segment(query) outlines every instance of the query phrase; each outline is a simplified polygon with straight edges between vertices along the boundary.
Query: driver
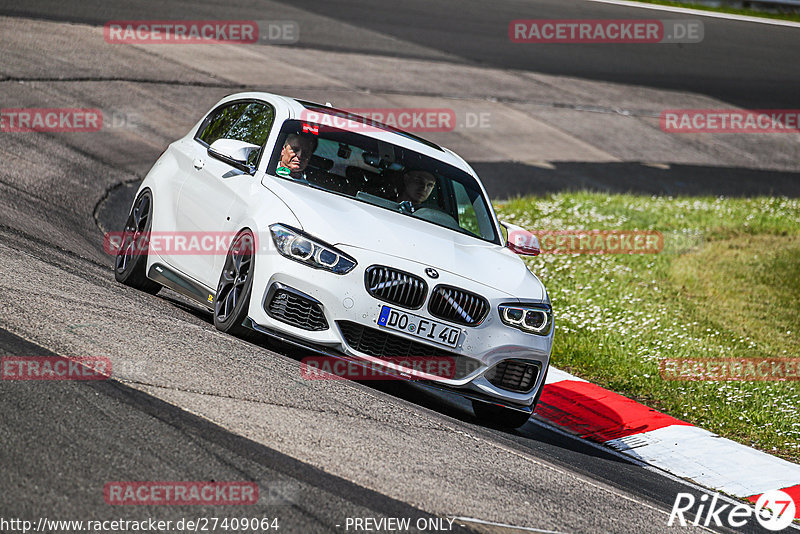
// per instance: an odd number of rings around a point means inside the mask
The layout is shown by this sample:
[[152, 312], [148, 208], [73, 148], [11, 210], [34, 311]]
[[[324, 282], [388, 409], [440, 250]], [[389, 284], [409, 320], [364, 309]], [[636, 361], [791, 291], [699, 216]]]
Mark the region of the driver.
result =
[[305, 170], [318, 144], [318, 140], [316, 136], [308, 134], [289, 134], [286, 139], [285, 143], [280, 156], [280, 161], [278, 167], [278, 175], [285, 175], [285, 172], [280, 172], [282, 168], [288, 169], [288, 175], [293, 178], [297, 179], [301, 179], [305, 178]]
[[421, 170], [409, 170], [403, 174], [403, 180], [404, 190], [398, 196], [398, 202], [410, 201], [415, 208], [424, 203], [430, 196], [437, 181], [435, 177], [432, 173]]

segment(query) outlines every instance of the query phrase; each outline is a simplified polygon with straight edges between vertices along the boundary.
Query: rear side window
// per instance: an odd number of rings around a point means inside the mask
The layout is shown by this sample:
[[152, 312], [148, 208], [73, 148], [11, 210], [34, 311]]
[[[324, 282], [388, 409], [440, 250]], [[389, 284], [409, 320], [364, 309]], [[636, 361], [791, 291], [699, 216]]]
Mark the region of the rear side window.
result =
[[196, 139], [208, 145], [219, 139], [232, 139], [242, 141], [261, 146], [265, 143], [268, 136], [274, 120], [274, 108], [268, 104], [256, 102], [238, 102], [225, 105], [212, 112], [202, 127]]
[[209, 145], [218, 139], [223, 138], [242, 114], [248, 105], [247, 103], [235, 103], [224, 105], [212, 112], [204, 124], [196, 138], [206, 144]]
[[233, 139], [242, 141], [261, 146], [263, 146], [267, 139], [274, 120], [274, 109], [270, 105], [259, 103], [250, 103], [246, 107], [237, 120], [230, 128], [224, 137], [228, 139]]

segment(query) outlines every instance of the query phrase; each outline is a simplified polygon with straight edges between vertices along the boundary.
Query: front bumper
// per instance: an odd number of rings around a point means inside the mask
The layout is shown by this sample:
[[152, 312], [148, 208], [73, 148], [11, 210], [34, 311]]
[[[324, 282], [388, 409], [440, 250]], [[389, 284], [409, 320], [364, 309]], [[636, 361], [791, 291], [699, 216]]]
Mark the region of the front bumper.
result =
[[[425, 275], [425, 268], [434, 266], [353, 247], [337, 246], [343, 251], [357, 259], [358, 265], [349, 273], [342, 275], [311, 268], [282, 256], [273, 249], [258, 255], [249, 313], [251, 326], [255, 329], [302, 347], [314, 353], [363, 361], [402, 373], [410, 370], [359, 350], [349, 345], [341, 327], [342, 322], [354, 323], [366, 328], [390, 333], [429, 348], [429, 353], [445, 353], [463, 357], [468, 363], [467, 372], [447, 378], [438, 377], [427, 386], [445, 388], [476, 400], [500, 403], [523, 411], [531, 406], [543, 384], [552, 348], [553, 328], [547, 337], [529, 334], [505, 325], [496, 310], [500, 303], [537, 302], [516, 297], [440, 269], [438, 279], [432, 280]], [[475, 327], [456, 325], [430, 315], [426, 306], [413, 310], [382, 302], [368, 293], [365, 287], [364, 272], [370, 265], [387, 265], [417, 275], [428, 281], [429, 289], [438, 284], [450, 285], [476, 293], [487, 299], [491, 308], [485, 319]], [[419, 316], [460, 328], [463, 332], [457, 347], [453, 348], [429, 342], [405, 333], [387, 329], [378, 325], [379, 310], [386, 305]], [[297, 327], [268, 313], [269, 298], [278, 286], [292, 289], [320, 303], [327, 328], [315, 330]], [[525, 392], [513, 391], [499, 387], [487, 380], [487, 372], [500, 362], [513, 359], [533, 363], [539, 367], [534, 387]]]

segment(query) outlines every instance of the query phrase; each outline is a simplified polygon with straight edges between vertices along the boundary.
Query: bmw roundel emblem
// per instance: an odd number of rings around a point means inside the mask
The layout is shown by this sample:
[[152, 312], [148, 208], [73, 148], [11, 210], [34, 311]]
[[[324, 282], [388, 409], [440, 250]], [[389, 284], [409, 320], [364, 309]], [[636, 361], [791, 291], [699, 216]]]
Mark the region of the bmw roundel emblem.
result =
[[434, 269], [429, 267], [425, 269], [425, 274], [431, 278], [435, 279], [439, 277], [439, 273]]

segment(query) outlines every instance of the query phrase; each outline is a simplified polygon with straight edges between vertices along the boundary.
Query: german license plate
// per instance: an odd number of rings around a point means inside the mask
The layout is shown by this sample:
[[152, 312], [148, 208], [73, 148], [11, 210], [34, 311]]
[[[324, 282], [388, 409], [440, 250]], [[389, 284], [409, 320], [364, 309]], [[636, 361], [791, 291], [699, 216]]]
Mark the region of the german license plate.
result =
[[451, 347], [456, 347], [461, 333], [461, 329], [386, 306], [382, 306], [377, 325], [390, 329], [408, 334], [432, 342]]

